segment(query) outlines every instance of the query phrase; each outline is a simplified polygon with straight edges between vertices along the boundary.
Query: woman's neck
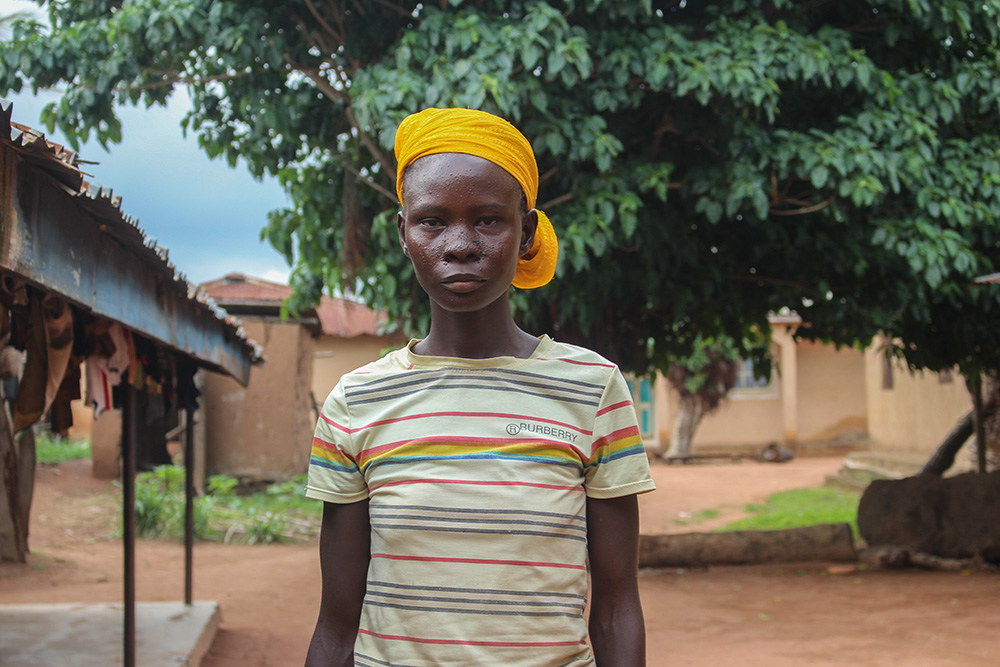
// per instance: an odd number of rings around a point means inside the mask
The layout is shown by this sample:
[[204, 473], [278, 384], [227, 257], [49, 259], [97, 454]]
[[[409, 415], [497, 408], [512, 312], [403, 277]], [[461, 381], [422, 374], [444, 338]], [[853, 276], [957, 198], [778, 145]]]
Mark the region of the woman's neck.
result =
[[509, 356], [522, 359], [530, 357], [539, 343], [539, 339], [530, 335], [518, 327], [511, 316], [508, 303], [502, 299], [492, 306], [475, 312], [454, 312], [432, 307], [431, 327], [426, 337], [413, 348], [414, 353], [427, 356], [442, 356], [475, 359]]

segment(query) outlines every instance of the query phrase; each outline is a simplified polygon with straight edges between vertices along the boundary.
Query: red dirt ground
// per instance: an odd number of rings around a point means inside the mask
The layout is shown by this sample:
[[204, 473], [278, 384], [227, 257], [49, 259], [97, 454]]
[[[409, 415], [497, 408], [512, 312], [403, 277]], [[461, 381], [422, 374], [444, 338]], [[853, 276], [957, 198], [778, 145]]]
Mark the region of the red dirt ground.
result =
[[[770, 667], [821, 665], [972, 667], [1000, 664], [1000, 575], [993, 573], [950, 573], [917, 571], [875, 571], [819, 564], [643, 571], [640, 582], [646, 616], [649, 665], [766, 665]], [[318, 563], [316, 545], [225, 546], [206, 542], [195, 549], [195, 598], [219, 600], [224, 620], [204, 667], [301, 666], [318, 606]], [[122, 598], [122, 543], [107, 537], [114, 530], [116, 499], [109, 483], [91, 478], [88, 462], [75, 462], [38, 469], [30, 541], [33, 552], [27, 566], [0, 565], [0, 603], [118, 601]], [[839, 467], [839, 459], [803, 458], [785, 464], [731, 463], [653, 467], [659, 490], [642, 497], [641, 518], [644, 532], [679, 532], [708, 529], [743, 515], [742, 506], [780, 490], [819, 485]], [[177, 600], [183, 597], [183, 550], [179, 544], [141, 540], [137, 548], [137, 596], [140, 601]], [[705, 509], [719, 510], [719, 518], [683, 526], [683, 513], [694, 515]]]

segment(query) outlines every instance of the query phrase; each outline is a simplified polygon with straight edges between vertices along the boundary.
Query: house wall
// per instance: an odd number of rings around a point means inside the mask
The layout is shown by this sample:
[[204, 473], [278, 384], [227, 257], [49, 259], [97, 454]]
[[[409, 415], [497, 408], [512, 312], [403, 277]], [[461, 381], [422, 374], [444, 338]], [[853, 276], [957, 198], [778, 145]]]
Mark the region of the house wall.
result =
[[[775, 378], [767, 389], [740, 391], [733, 391], [716, 411], [702, 418], [691, 444], [692, 451], [720, 448], [741, 447], [760, 447], [770, 442], [784, 442], [781, 391], [781, 383]], [[670, 441], [671, 429], [680, 404], [680, 397], [667, 380], [661, 377], [657, 383], [658, 391], [666, 397], [666, 408], [656, 417], [660, 428], [660, 441], [664, 449]], [[773, 352], [777, 355], [777, 346]]]
[[205, 391], [203, 403], [206, 444], [205, 463], [207, 475], [222, 473], [254, 479], [283, 480], [305, 472], [308, 464], [312, 435], [315, 425], [309, 393], [312, 382], [312, 366], [316, 343], [310, 331], [298, 323], [263, 322], [244, 317], [243, 324], [248, 336], [264, 347], [265, 363], [252, 369], [246, 389], [230, 378], [214, 373], [204, 373]]
[[798, 376], [798, 442], [818, 442], [848, 439], [854, 440], [863, 439], [867, 431], [867, 415], [864, 354], [855, 348], [842, 348], [838, 351], [834, 346], [812, 341], [798, 341], [796, 348]]
[[[854, 349], [840, 349], [809, 341], [795, 341], [791, 335], [791, 327], [779, 322], [774, 326], [772, 356], [775, 361], [771, 384], [763, 389], [733, 390], [716, 411], [704, 417], [695, 434], [692, 444], [692, 452], [743, 448], [758, 449], [771, 442], [786, 444], [863, 440], [867, 431], [867, 410], [864, 354]], [[679, 396], [663, 377], [656, 382], [659, 448], [665, 450], [669, 442], [674, 418], [679, 408]]]
[[865, 352], [865, 376], [869, 401], [869, 433], [873, 448], [881, 454], [908, 460], [925, 461], [937, 448], [956, 422], [972, 409], [971, 399], [962, 376], [955, 371], [950, 382], [937, 373], [925, 372], [911, 373], [902, 363], [892, 362], [892, 388], [884, 388], [885, 360], [876, 343]]
[[364, 335], [348, 338], [325, 335], [316, 340], [313, 368], [312, 391], [317, 405], [321, 407], [327, 396], [339, 380], [341, 376], [379, 358], [384, 350], [402, 347], [408, 340], [402, 336], [380, 336]]

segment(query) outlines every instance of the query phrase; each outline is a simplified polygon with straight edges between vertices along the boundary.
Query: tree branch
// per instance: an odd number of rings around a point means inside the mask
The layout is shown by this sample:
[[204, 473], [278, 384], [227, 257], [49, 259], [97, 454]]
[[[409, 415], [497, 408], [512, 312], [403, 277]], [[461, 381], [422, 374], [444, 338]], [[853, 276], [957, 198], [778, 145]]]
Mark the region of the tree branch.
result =
[[574, 197], [572, 193], [566, 193], [550, 200], [539, 206], [539, 208], [545, 209], [549, 209], [572, 200]]
[[335, 149], [331, 148], [328, 150], [345, 168], [355, 176], [357, 180], [369, 186], [387, 198], [395, 204], [399, 203], [395, 192], [391, 191], [375, 182], [370, 176], [365, 176], [344, 156]]
[[791, 210], [785, 210], [772, 208], [768, 211], [773, 215], [785, 216], [802, 215], [818, 211], [830, 205], [835, 200], [835, 195], [832, 195], [822, 202], [807, 207]]
[[343, 33], [339, 33], [335, 30], [329, 24], [320, 14], [311, 0], [304, 0], [306, 5], [310, 12], [322, 28], [332, 36], [339, 44], [344, 44], [344, 38]]
[[[364, 130], [360, 126], [353, 111], [350, 97], [343, 90], [339, 90], [318, 70], [314, 68], [295, 68], [316, 85], [319, 90], [330, 99], [344, 104], [344, 112], [348, 121], [358, 134], [359, 138], [371, 154], [378, 162], [384, 171], [388, 175], [395, 181], [395, 165]], [[395, 195], [391, 198], [396, 201]], [[339, 69], [333, 71], [339, 73]]]

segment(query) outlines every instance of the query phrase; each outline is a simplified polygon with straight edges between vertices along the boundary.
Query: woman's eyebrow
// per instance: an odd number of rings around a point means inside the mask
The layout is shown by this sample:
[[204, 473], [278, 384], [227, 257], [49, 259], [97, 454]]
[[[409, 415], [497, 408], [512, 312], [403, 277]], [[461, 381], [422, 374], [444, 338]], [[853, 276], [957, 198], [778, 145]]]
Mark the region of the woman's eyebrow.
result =
[[[419, 216], [434, 215], [452, 211], [451, 207], [441, 204], [428, 202], [414, 204], [408, 207], [411, 214]], [[511, 209], [509, 206], [499, 202], [486, 202], [473, 205], [467, 208], [477, 213], [488, 212], [503, 212]]]

